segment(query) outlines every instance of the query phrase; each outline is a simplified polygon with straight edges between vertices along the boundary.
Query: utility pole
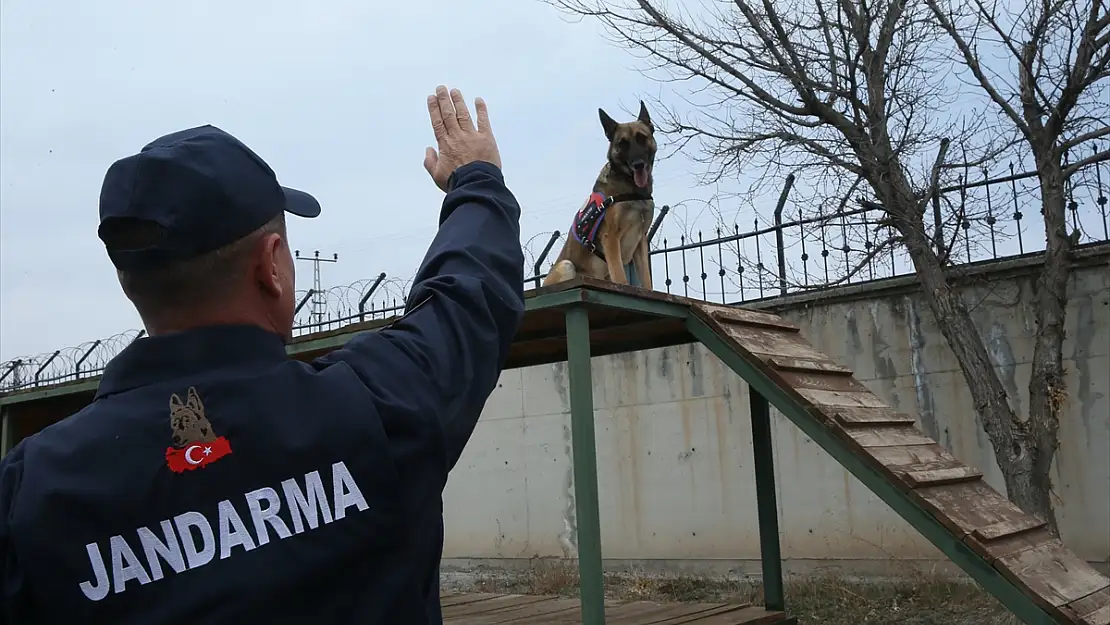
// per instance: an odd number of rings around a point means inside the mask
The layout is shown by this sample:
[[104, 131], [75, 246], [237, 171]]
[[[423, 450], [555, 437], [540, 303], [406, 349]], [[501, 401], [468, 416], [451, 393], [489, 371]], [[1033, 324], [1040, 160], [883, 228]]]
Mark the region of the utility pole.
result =
[[332, 258], [322, 258], [318, 250], [315, 251], [313, 257], [301, 257], [299, 250], [295, 250], [295, 258], [313, 263], [314, 267], [313, 290], [313, 295], [312, 306], [310, 314], [311, 323], [315, 325], [324, 323], [326, 315], [326, 296], [322, 287], [321, 272], [321, 263], [328, 262], [334, 263], [338, 262], [338, 255], [333, 253]]

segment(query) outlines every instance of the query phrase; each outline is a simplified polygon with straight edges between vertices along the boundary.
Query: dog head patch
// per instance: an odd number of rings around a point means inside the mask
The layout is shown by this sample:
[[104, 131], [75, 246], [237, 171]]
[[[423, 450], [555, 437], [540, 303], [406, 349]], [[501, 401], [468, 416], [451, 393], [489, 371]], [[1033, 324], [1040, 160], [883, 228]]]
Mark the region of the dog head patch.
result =
[[640, 101], [640, 113], [635, 121], [619, 123], [614, 120], [602, 109], [598, 109], [600, 120], [606, 137], [610, 143], [608, 154], [609, 162], [620, 171], [632, 177], [637, 188], [646, 189], [649, 185], [657, 147], [654, 137], [654, 125], [644, 103]]
[[226, 438], [216, 435], [205, 413], [205, 409], [195, 388], [189, 386], [184, 403], [175, 392], [170, 398], [170, 425], [172, 446], [166, 449], [167, 466], [176, 473], [202, 468], [231, 453], [231, 447]]

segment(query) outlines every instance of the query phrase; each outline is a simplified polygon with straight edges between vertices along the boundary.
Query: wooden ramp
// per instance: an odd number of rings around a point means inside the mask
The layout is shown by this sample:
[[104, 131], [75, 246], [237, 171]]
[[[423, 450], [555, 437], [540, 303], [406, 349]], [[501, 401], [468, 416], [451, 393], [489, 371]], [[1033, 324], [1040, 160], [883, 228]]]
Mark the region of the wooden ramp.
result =
[[[445, 625], [521, 625], [534, 623], [540, 625], [577, 625], [582, 623], [578, 598], [507, 594], [458, 594], [441, 596]], [[710, 604], [692, 604], [615, 601], [606, 601], [606, 623], [616, 625], [786, 625], [796, 622], [780, 612], [746, 605], [716, 603]]]
[[719, 341], [714, 351], [785, 413], [802, 411], [814, 421], [802, 429], [822, 428], [824, 437], [836, 440], [835, 449], [825, 448], [840, 459], [847, 453], [870, 469], [873, 484], [876, 476], [897, 491], [878, 493], [901, 500], [895, 509], [921, 530], [920, 524], [903, 512], [919, 508], [940, 525], [922, 533], [933, 534], [941, 528], [958, 542], [943, 550], [951, 556], [953, 551], [971, 550], [982, 561], [972, 566], [987, 565], [1059, 622], [1092, 625], [1110, 625], [1110, 581], [1050, 535], [1043, 521], [1027, 514], [986, 483], [980, 471], [961, 462], [916, 427], [914, 417], [893, 410], [852, 376], [852, 371], [819, 352], [800, 336], [799, 328], [771, 314], [691, 302], [692, 315]]

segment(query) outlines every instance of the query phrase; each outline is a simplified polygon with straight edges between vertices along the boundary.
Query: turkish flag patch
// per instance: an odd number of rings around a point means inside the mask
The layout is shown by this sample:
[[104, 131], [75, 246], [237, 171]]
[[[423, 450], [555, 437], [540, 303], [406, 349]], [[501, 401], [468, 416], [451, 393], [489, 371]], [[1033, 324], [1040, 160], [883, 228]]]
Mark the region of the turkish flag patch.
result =
[[232, 449], [228, 440], [221, 436], [212, 441], [191, 443], [182, 448], [170, 447], [166, 449], [165, 456], [168, 468], [175, 473], [181, 473], [204, 467], [232, 453]]

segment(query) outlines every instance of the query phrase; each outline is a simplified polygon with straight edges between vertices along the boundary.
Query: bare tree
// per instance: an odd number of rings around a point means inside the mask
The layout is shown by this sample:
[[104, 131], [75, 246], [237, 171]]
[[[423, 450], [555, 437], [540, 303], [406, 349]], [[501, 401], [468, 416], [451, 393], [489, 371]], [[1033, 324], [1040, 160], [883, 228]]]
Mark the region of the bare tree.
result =
[[902, 246], [912, 262], [930, 308], [963, 373], [979, 415], [994, 448], [1011, 498], [1022, 508], [1053, 522], [1046, 481], [1031, 478], [1040, 468], [1030, 450], [1035, 441], [1014, 411], [965, 304], [951, 286], [945, 267], [956, 239], [944, 240], [945, 231], [957, 237], [963, 228], [927, 227], [925, 217], [943, 182], [952, 180], [959, 170], [989, 163], [1008, 147], [1004, 134], [980, 114], [954, 115], [947, 112], [959, 89], [953, 89], [947, 37], [930, 9], [925, 4], [900, 0], [740, 0], [692, 8], [693, 1], [665, 8], [662, 0], [546, 0], [569, 14], [602, 20], [609, 34], [653, 62], [652, 70], [665, 70], [665, 80], [692, 84], [685, 114], [670, 109], [664, 126], [677, 140], [678, 150], [697, 146], [697, 156], [721, 178], [762, 169], [764, 182], [792, 172], [805, 181], [816, 205], [859, 197], [882, 210], [882, 219], [867, 226], [890, 234], [872, 244], [863, 261], [894, 245]]
[[[1003, 118], [1011, 123], [1032, 152], [1038, 173], [1046, 240], [1044, 263], [1037, 285], [1035, 314], [1036, 324], [1028, 420], [1001, 424], [1015, 431], [1014, 476], [1007, 475], [1007, 486], [1012, 481], [1020, 485], [1010, 496], [1025, 509], [1044, 517], [1056, 528], [1051, 499], [1050, 469], [1058, 442], [1059, 410], [1066, 393], [1062, 355], [1071, 249], [1080, 236], [1077, 230], [1069, 235], [1066, 216], [1066, 193], [1070, 179], [1086, 165], [1110, 159], [1110, 150], [1095, 151], [1091, 156], [1068, 163], [1066, 154], [1087, 152], [1078, 148], [1110, 133], [1110, 80], [1110, 11], [1102, 0], [1039, 0], [1001, 11], [996, 0], [969, 0], [955, 3], [927, 0], [927, 4], [956, 47], [958, 57]], [[993, 70], [986, 54], [1001, 50], [1006, 70]]]

